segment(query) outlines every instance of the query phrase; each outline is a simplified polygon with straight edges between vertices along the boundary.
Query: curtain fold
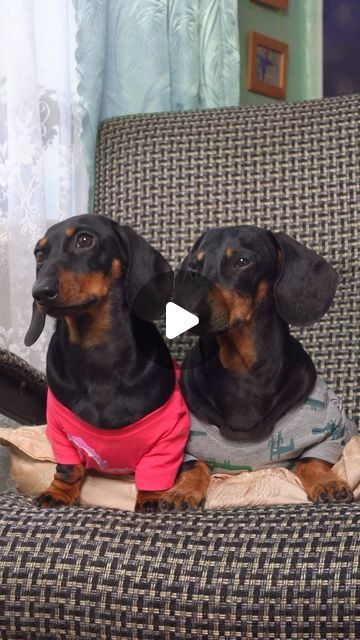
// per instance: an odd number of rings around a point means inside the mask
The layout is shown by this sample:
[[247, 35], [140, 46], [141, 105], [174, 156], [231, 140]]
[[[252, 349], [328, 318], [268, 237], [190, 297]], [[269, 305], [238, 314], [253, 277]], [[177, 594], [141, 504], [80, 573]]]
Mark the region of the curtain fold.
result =
[[89, 210], [92, 206], [96, 135], [99, 121], [112, 116], [149, 112], [231, 106], [239, 104], [239, 89], [240, 67], [237, 17], [237, 0], [131, 0], [91, 0], [74, 0], [78, 30], [78, 45], [76, 53], [78, 72], [80, 78], [79, 91], [85, 115], [83, 131], [83, 139], [86, 151], [90, 181]]

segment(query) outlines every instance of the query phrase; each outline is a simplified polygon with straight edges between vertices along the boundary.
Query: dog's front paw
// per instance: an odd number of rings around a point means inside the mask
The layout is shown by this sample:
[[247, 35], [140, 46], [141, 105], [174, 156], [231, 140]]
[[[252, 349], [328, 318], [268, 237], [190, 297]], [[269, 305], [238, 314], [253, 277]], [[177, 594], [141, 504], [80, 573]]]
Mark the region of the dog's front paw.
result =
[[314, 458], [306, 458], [298, 462], [295, 468], [295, 473], [300, 480], [309, 499], [316, 503], [333, 503], [350, 502], [354, 500], [354, 495], [349, 485], [338, 477], [331, 467], [331, 463]]
[[41, 508], [46, 508], [64, 506], [68, 506], [77, 504], [79, 499], [81, 488], [85, 478], [85, 467], [82, 463], [74, 465], [57, 464], [55, 477], [50, 486], [35, 499], [35, 504]]
[[193, 491], [184, 491], [174, 488], [163, 494], [159, 504], [160, 511], [179, 511], [196, 510], [203, 507], [205, 503], [205, 497], [199, 492], [194, 493]]
[[76, 504], [78, 500], [78, 495], [68, 493], [64, 493], [54, 490], [50, 486], [50, 488], [41, 493], [36, 499], [35, 497], [34, 504], [40, 508], [54, 508], [66, 505], [66, 506], [70, 506]]
[[135, 511], [142, 512], [149, 512], [160, 511], [164, 512], [173, 511], [182, 511], [202, 508], [204, 504], [211, 475], [210, 469], [206, 463], [202, 461], [196, 461], [191, 468], [181, 472], [174, 486], [170, 490], [154, 492], [139, 490], [137, 496]]
[[159, 503], [162, 493], [163, 492], [155, 492], [139, 490], [137, 496], [135, 507], [135, 512], [140, 513], [153, 513], [159, 510]]
[[199, 492], [187, 491], [182, 488], [180, 489], [175, 486], [174, 488], [163, 492], [153, 492], [139, 491], [137, 497], [135, 508], [135, 511], [139, 513], [150, 513], [174, 511], [182, 511], [192, 509], [197, 509], [203, 506], [205, 501], [203, 496]]
[[347, 483], [341, 480], [336, 480], [328, 482], [321, 483], [313, 488], [312, 495], [309, 495], [310, 499], [317, 503], [351, 502], [354, 500], [354, 495], [351, 489]]
[[196, 461], [191, 468], [182, 472], [174, 486], [169, 490], [163, 493], [160, 500], [160, 509], [163, 511], [170, 511], [174, 510], [179, 511], [200, 509], [204, 506], [211, 475], [210, 469], [206, 463], [202, 461]]

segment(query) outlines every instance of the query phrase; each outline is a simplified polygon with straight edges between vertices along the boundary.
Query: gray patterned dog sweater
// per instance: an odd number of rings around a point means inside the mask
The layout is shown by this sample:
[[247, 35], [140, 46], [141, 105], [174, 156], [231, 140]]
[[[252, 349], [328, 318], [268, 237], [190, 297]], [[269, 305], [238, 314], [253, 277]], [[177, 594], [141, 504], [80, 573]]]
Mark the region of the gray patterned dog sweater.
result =
[[186, 449], [185, 461], [195, 459], [204, 460], [214, 472], [235, 473], [245, 470], [254, 470], [282, 466], [292, 469], [297, 461], [305, 457], [312, 457], [327, 461], [333, 464], [340, 458], [343, 447], [357, 432], [356, 424], [346, 416], [343, 403], [319, 376], [311, 393], [302, 405], [287, 412], [275, 425], [271, 434], [262, 440], [250, 441], [252, 440], [231, 441], [223, 436], [217, 426], [204, 422], [191, 413], [191, 430]]

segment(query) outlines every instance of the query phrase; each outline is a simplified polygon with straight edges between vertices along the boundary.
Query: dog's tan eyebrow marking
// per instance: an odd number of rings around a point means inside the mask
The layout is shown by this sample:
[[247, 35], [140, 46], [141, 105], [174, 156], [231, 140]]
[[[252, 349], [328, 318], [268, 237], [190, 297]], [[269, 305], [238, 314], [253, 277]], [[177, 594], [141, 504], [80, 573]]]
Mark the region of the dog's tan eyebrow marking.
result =
[[229, 258], [231, 258], [235, 252], [235, 249], [232, 247], [228, 247], [226, 251], [226, 256]]
[[266, 280], [262, 279], [259, 283], [256, 295], [255, 302], [262, 302], [265, 298], [269, 288], [269, 286]]
[[201, 251], [196, 254], [196, 256], [198, 261], [202, 261], [205, 255], [205, 251]]
[[41, 239], [40, 239], [38, 243], [38, 244], [40, 248], [44, 248], [44, 247], [47, 243], [47, 238], [45, 237]]
[[112, 266], [111, 273], [113, 279], [120, 277], [122, 268], [122, 265], [120, 259], [116, 258], [114, 258], [112, 262]]
[[67, 237], [69, 237], [69, 238], [73, 236], [76, 230], [75, 227], [71, 226], [68, 226], [65, 232]]

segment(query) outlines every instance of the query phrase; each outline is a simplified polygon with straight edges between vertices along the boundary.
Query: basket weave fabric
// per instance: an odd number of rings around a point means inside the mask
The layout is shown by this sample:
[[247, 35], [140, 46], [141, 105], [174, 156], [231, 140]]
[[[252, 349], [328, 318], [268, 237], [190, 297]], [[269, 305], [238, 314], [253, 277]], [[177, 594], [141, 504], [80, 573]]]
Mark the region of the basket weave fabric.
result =
[[[360, 418], [359, 357], [360, 293], [359, 273], [360, 255], [360, 220], [358, 208], [360, 200], [359, 151], [360, 96], [288, 104], [206, 110], [183, 113], [150, 114], [109, 119], [103, 123], [98, 137], [95, 211], [110, 216], [134, 227], [168, 258], [174, 267], [178, 266], [198, 235], [206, 229], [219, 225], [253, 224], [275, 230], [283, 230], [323, 255], [339, 271], [341, 282], [333, 306], [321, 322], [305, 330], [293, 329], [313, 358], [319, 372], [346, 402], [348, 413], [355, 418]], [[175, 356], [182, 358], [184, 349], [174, 349]]]
[[15, 354], [5, 349], [0, 347], [0, 377], [3, 371], [11, 375], [20, 382], [24, 381], [31, 388], [45, 397], [47, 386], [45, 376], [39, 371], [30, 365], [24, 360]]
[[32, 506], [29, 500], [3, 496], [1, 507], [7, 522], [0, 522], [0, 635], [3, 640], [32, 639], [56, 640], [74, 638], [101, 640], [130, 639], [155, 640], [264, 638], [323, 639], [354, 639], [360, 637], [359, 579], [358, 574], [360, 548], [359, 529], [360, 506], [295, 506], [206, 512], [201, 515], [181, 513], [162, 516], [144, 516], [107, 510], [75, 508], [43, 511]]

